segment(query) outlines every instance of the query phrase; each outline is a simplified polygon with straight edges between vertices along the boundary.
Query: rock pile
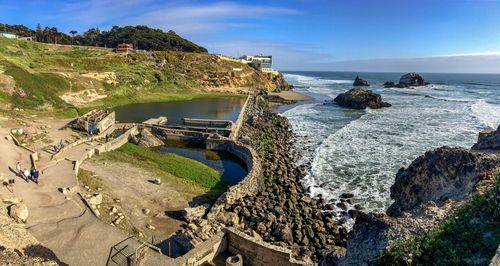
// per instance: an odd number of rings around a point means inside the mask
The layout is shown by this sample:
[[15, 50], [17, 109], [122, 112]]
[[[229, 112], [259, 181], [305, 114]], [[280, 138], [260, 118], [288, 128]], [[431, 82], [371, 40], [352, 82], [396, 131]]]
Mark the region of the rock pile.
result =
[[394, 87], [399, 88], [407, 88], [420, 86], [424, 86], [430, 84], [429, 82], [426, 82], [422, 76], [414, 72], [412, 73], [408, 73], [402, 76], [397, 84], [391, 81], [388, 81], [384, 83], [384, 87], [386, 88], [390, 88]]
[[355, 81], [354, 79], [353, 86], [359, 87], [357, 86], [370, 86], [368, 82], [369, 81], [367, 81], [363, 79], [358, 76], [356, 76]]
[[352, 89], [344, 93], [340, 94], [333, 100], [341, 106], [350, 108], [355, 109], [364, 109], [368, 107], [375, 109], [385, 107], [390, 107], [391, 104], [382, 101], [381, 95], [371, 92], [373, 91], [362, 89]]

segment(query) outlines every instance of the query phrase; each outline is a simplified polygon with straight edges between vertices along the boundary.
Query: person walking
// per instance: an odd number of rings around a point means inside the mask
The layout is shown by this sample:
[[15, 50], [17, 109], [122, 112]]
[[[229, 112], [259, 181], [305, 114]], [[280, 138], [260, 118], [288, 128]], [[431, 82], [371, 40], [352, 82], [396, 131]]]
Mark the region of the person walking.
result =
[[27, 169], [25, 169], [23, 173], [25, 179], [27, 183], [29, 183], [30, 175], [30, 171]]
[[32, 180], [37, 184], [39, 183], [39, 171], [35, 169], [31, 176], [32, 176]]
[[23, 176], [23, 172], [21, 170], [21, 166], [19, 160], [16, 165], [16, 169], [19, 175], [20, 176], [22, 177]]

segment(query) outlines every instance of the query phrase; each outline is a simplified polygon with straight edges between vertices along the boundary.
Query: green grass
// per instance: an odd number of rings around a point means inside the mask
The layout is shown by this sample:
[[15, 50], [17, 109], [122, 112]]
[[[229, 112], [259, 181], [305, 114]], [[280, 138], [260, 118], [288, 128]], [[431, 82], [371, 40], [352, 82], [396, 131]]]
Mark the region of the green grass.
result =
[[500, 242], [500, 172], [492, 173], [473, 196], [471, 201], [463, 206], [448, 217], [443, 223], [424, 235], [410, 239], [396, 242], [382, 259], [380, 264], [389, 265], [488, 265]]
[[131, 156], [135, 159], [150, 164], [159, 169], [180, 178], [191, 180], [206, 188], [227, 188], [227, 182], [223, 181], [218, 171], [206, 165], [194, 160], [170, 153], [162, 153], [143, 147], [129, 143], [116, 150]]
[[[61, 75], [50, 73], [31, 73], [24, 69], [15, 65], [4, 62], [5, 72], [6, 75], [12, 76], [16, 83], [16, 93], [11, 96], [11, 99], [15, 107], [37, 109], [48, 103], [53, 107], [58, 108], [63, 108], [68, 106], [65, 102], [60, 99], [58, 95], [62, 90], [69, 87], [68, 81]], [[21, 88], [26, 93], [25, 97], [20, 96], [18, 92]]]

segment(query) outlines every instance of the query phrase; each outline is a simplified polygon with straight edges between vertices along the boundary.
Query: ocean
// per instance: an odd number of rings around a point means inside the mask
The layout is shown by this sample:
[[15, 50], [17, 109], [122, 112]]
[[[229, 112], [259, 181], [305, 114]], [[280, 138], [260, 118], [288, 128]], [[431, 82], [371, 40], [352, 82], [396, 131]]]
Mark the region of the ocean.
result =
[[[304, 153], [300, 162], [310, 165], [310, 171], [306, 179], [306, 185], [310, 186], [313, 196], [321, 194], [328, 199], [338, 199], [343, 192], [355, 193], [353, 204], [358, 204], [371, 211], [384, 212], [391, 203], [390, 188], [399, 169], [407, 166], [416, 158], [431, 149], [443, 146], [451, 146], [469, 148], [476, 142], [478, 132], [488, 128], [496, 128], [500, 123], [500, 75], [476, 74], [421, 74], [431, 85], [412, 89], [382, 88], [385, 81], [398, 82], [402, 73], [359, 73], [337, 72], [284, 72], [286, 80], [294, 86], [296, 91], [312, 96], [312, 100], [295, 105], [282, 113], [290, 120], [296, 135], [296, 147]], [[391, 103], [392, 107], [380, 109], [354, 110], [343, 108], [335, 104], [324, 105], [324, 101], [332, 100], [340, 93], [352, 88], [353, 81], [357, 74], [368, 81], [371, 86], [367, 88], [382, 95], [384, 101]]]

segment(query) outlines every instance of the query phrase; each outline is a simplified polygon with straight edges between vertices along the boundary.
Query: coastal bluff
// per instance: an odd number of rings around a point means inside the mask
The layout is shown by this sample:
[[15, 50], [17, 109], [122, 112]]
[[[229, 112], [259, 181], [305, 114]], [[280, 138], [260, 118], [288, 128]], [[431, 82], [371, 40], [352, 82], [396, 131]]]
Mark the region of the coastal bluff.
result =
[[[452, 216], [456, 219], [463, 219], [465, 223], [469, 222], [468, 216], [463, 216], [465, 205], [473, 213], [486, 219], [488, 215], [484, 214], [488, 209], [483, 210], [470, 203], [475, 198], [472, 194], [488, 195], [493, 187], [500, 177], [500, 149], [491, 147], [498, 147], [499, 143], [496, 137], [500, 131], [500, 127], [495, 131], [481, 134], [473, 149], [442, 147], [427, 152], [413, 161], [407, 168], [400, 169], [391, 188], [391, 197], [395, 201], [388, 209], [386, 214], [382, 213], [359, 213], [353, 228], [349, 235], [346, 256], [335, 262], [341, 265], [370, 265], [374, 263], [388, 263], [397, 256], [389, 251], [399, 247], [394, 244], [418, 236], [422, 237]], [[476, 150], [484, 144], [489, 148], [484, 152]], [[479, 254], [489, 261], [493, 255]], [[446, 261], [446, 258], [435, 257], [435, 260]], [[460, 230], [453, 234], [462, 234]], [[492, 194], [493, 199], [499, 195]]]

